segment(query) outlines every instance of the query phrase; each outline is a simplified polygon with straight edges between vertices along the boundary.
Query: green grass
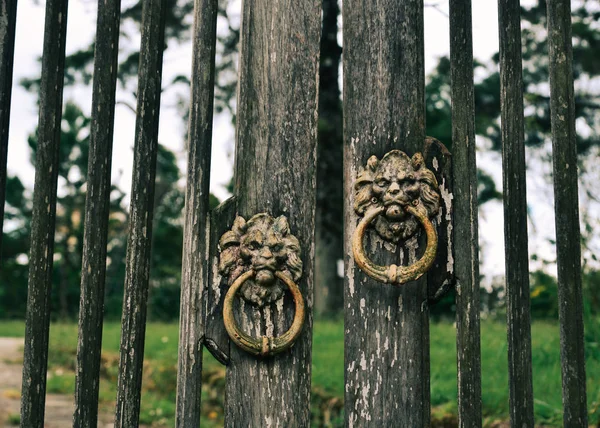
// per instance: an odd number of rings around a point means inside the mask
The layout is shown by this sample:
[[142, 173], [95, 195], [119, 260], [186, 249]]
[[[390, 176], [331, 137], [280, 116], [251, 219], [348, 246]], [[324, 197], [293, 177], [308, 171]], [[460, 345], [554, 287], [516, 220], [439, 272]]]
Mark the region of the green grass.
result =
[[[141, 423], [173, 426], [177, 355], [178, 327], [174, 324], [148, 323], [145, 350], [146, 361], [143, 384]], [[533, 366], [536, 422], [550, 426], [560, 426], [562, 422], [559, 325], [548, 322], [535, 322], [532, 327]], [[506, 329], [505, 324], [489, 321], [482, 321], [481, 337], [483, 409], [485, 422], [508, 419], [508, 375]], [[431, 397], [434, 416], [456, 415], [456, 360], [455, 327], [449, 323], [431, 323]], [[316, 321], [313, 342], [313, 387], [319, 395], [343, 397], [343, 326], [341, 322]], [[75, 324], [53, 323], [50, 329], [50, 339], [48, 392], [72, 394], [74, 388], [74, 376], [77, 329]], [[203, 426], [220, 426], [222, 422], [224, 371], [221, 365], [205, 350], [203, 385]], [[111, 411], [114, 407], [118, 362], [120, 328], [118, 323], [107, 323], [104, 328], [103, 341], [103, 374], [100, 385], [101, 406]], [[590, 424], [600, 422], [600, 359], [597, 354], [589, 353], [586, 364], [588, 380], [588, 408], [590, 412]], [[0, 322], [0, 336], [22, 337], [24, 329], [22, 322]]]
[[0, 337], [9, 337], [13, 338], [18, 337], [24, 337], [25, 327], [24, 322], [20, 321], [12, 321], [0, 320]]
[[8, 417], [7, 422], [9, 426], [19, 426], [20, 424], [20, 415], [18, 414], [9, 414]]

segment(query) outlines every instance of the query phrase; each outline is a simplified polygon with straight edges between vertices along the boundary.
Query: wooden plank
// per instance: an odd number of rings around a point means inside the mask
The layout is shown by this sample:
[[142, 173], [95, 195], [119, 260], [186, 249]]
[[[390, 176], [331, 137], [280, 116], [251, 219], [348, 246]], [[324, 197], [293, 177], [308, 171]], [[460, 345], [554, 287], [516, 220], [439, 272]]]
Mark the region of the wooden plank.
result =
[[[256, 214], [266, 212], [274, 216], [285, 215], [288, 219], [291, 233], [298, 238], [303, 265], [302, 276], [298, 284], [305, 301], [306, 317], [303, 331], [291, 349], [274, 357], [259, 359], [233, 345], [230, 350], [226, 389], [225, 426], [230, 427], [246, 426], [307, 427], [310, 421], [310, 393], [314, 256], [318, 70], [321, 27], [321, 0], [276, 0], [269, 2], [258, 0], [243, 1], [241, 37], [236, 148], [235, 190], [238, 214], [247, 219]], [[237, 311], [240, 328], [253, 334], [267, 334], [267, 330], [277, 337], [290, 327], [295, 312], [289, 292], [283, 299], [258, 311], [246, 303], [244, 311]]]
[[159, 120], [166, 0], [144, 0], [142, 14], [142, 19], [138, 99], [135, 138], [133, 173], [131, 196], [124, 299], [123, 308], [120, 362], [115, 423], [116, 428], [137, 426], [139, 418], [148, 291], [151, 253], [153, 212]]
[[31, 230], [31, 247], [29, 257], [29, 270], [27, 308], [26, 313], [23, 376], [21, 398], [21, 425], [25, 427], [43, 427], [44, 419], [50, 312], [50, 295], [51, 291], [56, 210], [56, 202], [61, 126], [67, 16], [68, 1], [64, 0], [47, 0], [46, 7], [45, 30], [42, 60], [41, 84], [40, 89], [38, 135]]
[[223, 232], [231, 229], [235, 218], [237, 209], [235, 196], [226, 200], [210, 213], [209, 247], [208, 252], [209, 256], [208, 281], [209, 287], [204, 288], [206, 308], [204, 317], [205, 327], [205, 333], [204, 344], [215, 358], [223, 364], [229, 364], [229, 337], [225, 329], [223, 318], [223, 301], [228, 289], [227, 281], [219, 272], [219, 241]]
[[196, 0], [194, 7], [191, 92], [189, 126], [188, 158], [181, 287], [177, 392], [176, 407], [176, 427], [197, 427], [200, 422], [200, 404], [202, 361], [202, 345], [204, 333], [204, 324], [202, 313], [204, 290], [207, 279], [208, 260], [207, 235], [207, 221], [209, 206], [209, 195], [214, 86], [216, 30], [218, 0]]
[[[423, 2], [419, 0], [386, 0], [375, 2], [367, 0], [346, 0], [343, 5], [344, 39], [344, 130], [345, 226], [345, 422], [348, 427], [379, 427], [383, 426], [412, 427], [428, 426], [430, 421], [428, 288], [426, 275], [417, 281], [400, 286], [393, 286], [372, 280], [356, 267], [352, 255], [351, 242], [358, 220], [353, 208], [354, 184], [358, 172], [373, 154], [379, 158], [392, 149], [400, 149], [411, 155], [421, 150], [425, 139]], [[384, 251], [382, 239], [373, 233], [366, 245], [375, 261], [385, 265], [398, 262], [401, 251]]]
[[17, 0], [0, 0], [0, 252], [2, 247], [2, 236], [6, 193], [8, 144], [11, 100], [12, 89], [14, 50], [16, 22]]
[[572, 66], [571, 9], [570, 0], [554, 0], [547, 2], [549, 60], [551, 95], [551, 114], [553, 149], [553, 166], [558, 276], [558, 290], [561, 348], [561, 360], [564, 416], [563, 420], [565, 428], [587, 426], [585, 359], [581, 268], [580, 231], [578, 204], [577, 161], [574, 90]]
[[456, 279], [454, 273], [454, 249], [452, 233], [453, 227], [453, 179], [452, 158], [451, 154], [442, 142], [432, 137], [427, 137], [423, 151], [425, 163], [435, 175], [438, 183], [441, 197], [440, 211], [435, 219], [438, 238], [439, 243], [435, 260], [427, 274], [428, 290], [428, 303], [433, 306], [455, 287]]
[[520, 0], [499, 0], [500, 71], [503, 185], [507, 317], [510, 403], [511, 426], [534, 427], [531, 348], [529, 264], [527, 229], [526, 168], [524, 136], [523, 86], [521, 44], [520, 9]]
[[111, 172], [116, 84], [118, 64], [118, 46], [120, 15], [120, 0], [105, 0], [99, 1], [95, 51], [93, 91], [87, 185], [84, 227], [84, 239], [82, 259], [81, 284], [75, 396], [74, 427], [97, 427], [99, 381], [101, 354], [108, 226], [111, 186]]
[[456, 252], [455, 262], [456, 290], [457, 345], [459, 426], [464, 427], [482, 426], [481, 400], [480, 316], [479, 287], [477, 180], [474, 104], [472, 29], [471, 0], [450, 0], [450, 41], [453, 142], [454, 184], [454, 246], [462, 250]]

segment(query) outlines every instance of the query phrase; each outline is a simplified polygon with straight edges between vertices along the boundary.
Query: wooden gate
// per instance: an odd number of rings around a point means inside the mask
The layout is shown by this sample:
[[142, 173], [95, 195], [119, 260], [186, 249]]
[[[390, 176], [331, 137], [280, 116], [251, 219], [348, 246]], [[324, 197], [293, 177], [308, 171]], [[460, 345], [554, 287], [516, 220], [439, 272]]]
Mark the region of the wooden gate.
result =
[[[345, 424], [349, 427], [414, 427], [430, 425], [429, 362], [429, 305], [450, 288], [456, 287], [459, 421], [462, 427], [482, 426], [479, 319], [479, 288], [471, 1], [450, 0], [452, 104], [452, 154], [440, 142], [425, 136], [423, 0], [345, 0], [343, 6], [344, 34], [345, 334]], [[247, 0], [243, 3], [239, 77], [234, 196], [212, 212], [208, 210], [217, 10], [217, 0], [195, 0], [193, 34], [193, 59], [178, 362], [177, 427], [199, 426], [203, 346], [227, 367], [225, 425], [233, 427], [309, 427], [314, 255], [318, 75], [321, 5], [319, 0], [276, 1]], [[143, 0], [138, 100], [115, 427], [135, 427], [139, 421], [149, 275], [166, 0]], [[120, 0], [99, 1], [81, 287], [74, 427], [96, 427], [97, 414], [120, 7]], [[34, 194], [22, 390], [21, 427], [43, 427], [45, 402], [52, 270], [67, 17], [67, 0], [47, 0]], [[569, 0], [548, 0], [548, 11], [562, 368], [565, 427], [587, 427], [577, 183], [574, 106]], [[511, 425], [534, 427], [525, 184], [523, 97], [519, 1], [499, 0], [503, 164], [506, 256]], [[3, 219], [16, 9], [17, 0], [0, 0], [0, 215]]]

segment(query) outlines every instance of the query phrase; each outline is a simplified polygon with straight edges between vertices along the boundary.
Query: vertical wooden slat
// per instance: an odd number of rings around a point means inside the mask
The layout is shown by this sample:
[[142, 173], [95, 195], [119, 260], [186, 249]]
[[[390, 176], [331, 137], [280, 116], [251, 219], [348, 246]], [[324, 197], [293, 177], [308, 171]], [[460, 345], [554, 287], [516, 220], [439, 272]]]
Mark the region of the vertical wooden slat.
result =
[[87, 192], [85, 211], [84, 238], [82, 260], [80, 305], [75, 396], [74, 427], [96, 427], [97, 423], [99, 380], [101, 353], [108, 225], [111, 185], [111, 170], [117, 69], [120, 14], [120, 0], [103, 0], [98, 2], [97, 33], [96, 37], [91, 126], [88, 165]]
[[166, 0], [144, 0], [142, 14], [142, 19], [138, 98], [136, 123], [130, 216], [128, 228], [128, 243], [126, 261], [126, 271], [120, 352], [120, 364], [116, 409], [115, 428], [138, 426], [140, 406], [146, 317], [150, 267], [153, 211], [157, 152], [163, 52], [164, 44], [165, 10]]
[[3, 226], [7, 176], [7, 163], [10, 111], [12, 88], [13, 66], [16, 20], [17, 0], [0, 0], [0, 253], [2, 246]]
[[428, 300], [430, 307], [440, 301], [449, 291], [453, 289], [456, 281], [454, 269], [455, 250], [452, 237], [453, 223], [453, 180], [452, 173], [453, 167], [451, 154], [442, 142], [427, 136], [423, 153], [426, 165], [430, 166], [437, 179], [441, 196], [440, 212], [436, 219], [436, 223], [438, 238], [438, 247], [436, 257], [427, 275], [428, 289]]
[[[354, 184], [359, 168], [364, 168], [370, 156], [375, 155], [380, 158], [391, 149], [401, 149], [411, 155], [422, 150], [425, 138], [423, 0], [418, 0], [345, 0], [343, 6], [344, 36], [343, 64], [344, 68], [344, 126], [345, 250], [345, 419], [347, 427], [427, 427], [430, 421], [428, 288], [426, 276], [417, 281], [398, 286], [380, 283], [371, 279], [356, 267], [352, 255], [351, 242], [358, 220], [353, 208]], [[369, 254], [380, 264], [398, 263], [399, 254], [384, 249], [382, 240], [374, 233], [366, 247], [374, 250]]]
[[207, 253], [207, 220], [208, 212], [214, 85], [216, 30], [218, 0], [196, 0], [194, 8], [193, 46], [192, 54], [193, 58], [189, 126], [189, 143], [184, 232], [181, 292], [178, 370], [176, 412], [176, 426], [181, 427], [198, 427], [200, 420], [200, 403], [202, 360], [202, 344], [204, 332], [204, 321], [202, 317], [203, 292], [207, 279], [208, 258]]
[[526, 169], [524, 138], [523, 88], [519, 0], [499, 0], [500, 78], [503, 176], [504, 220], [506, 282], [510, 410], [511, 426], [534, 427], [531, 346], [529, 267], [527, 224]]
[[228, 365], [229, 359], [230, 341], [223, 320], [223, 298], [226, 294], [228, 286], [227, 279], [219, 273], [219, 241], [224, 231], [231, 229], [236, 216], [236, 199], [234, 195], [222, 203], [210, 213], [209, 242], [208, 255], [209, 253], [208, 282], [209, 286], [204, 289], [205, 295], [205, 304], [204, 327], [205, 331], [204, 344], [214, 357], [223, 364]]
[[21, 425], [25, 427], [43, 427], [44, 417], [50, 312], [50, 297], [52, 277], [57, 186], [61, 129], [62, 103], [68, 2], [64, 0], [48, 0], [46, 4], [46, 12], [39, 107], [40, 105], [37, 142], [32, 220], [31, 225], [31, 247], [29, 257], [29, 272], [21, 404]]
[[[321, 0], [247, 0], [243, 2], [241, 36], [236, 147], [235, 192], [238, 214], [248, 219], [255, 214], [266, 212], [274, 216], [286, 215], [291, 231], [299, 240], [303, 272], [298, 284], [305, 300], [306, 316], [302, 332], [290, 350], [270, 358], [260, 359], [231, 344], [226, 388], [225, 427], [308, 427], [310, 419], [311, 351], [314, 261], [318, 68], [321, 25]], [[244, 314], [238, 318], [241, 329], [256, 334], [266, 334], [269, 328], [276, 337], [289, 329], [294, 315], [294, 307], [287, 292], [283, 304], [257, 310], [246, 304]]]
[[563, 389], [564, 425], [566, 428], [587, 426], [585, 359], [581, 267], [581, 240], [578, 208], [577, 153], [576, 143], [574, 89], [572, 65], [571, 12], [570, 0], [548, 0], [547, 5], [549, 60], [551, 95], [551, 114], [553, 149], [553, 166], [558, 276], [558, 290], [561, 348], [562, 384]]
[[474, 104], [473, 61], [472, 28], [472, 12], [470, 0], [450, 0], [450, 39], [453, 153], [454, 173], [454, 246], [461, 250], [456, 252], [455, 265], [456, 279], [457, 358], [458, 368], [458, 396], [459, 426], [464, 427], [482, 426], [481, 400], [480, 316], [479, 287], [477, 181]]

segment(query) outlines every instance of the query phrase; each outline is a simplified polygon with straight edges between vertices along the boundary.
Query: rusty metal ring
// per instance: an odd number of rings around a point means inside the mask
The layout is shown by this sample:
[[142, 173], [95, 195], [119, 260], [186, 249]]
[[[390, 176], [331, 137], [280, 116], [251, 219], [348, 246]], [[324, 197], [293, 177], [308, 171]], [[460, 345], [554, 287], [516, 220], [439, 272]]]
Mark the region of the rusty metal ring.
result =
[[357, 227], [353, 235], [352, 242], [352, 247], [354, 259], [359, 268], [369, 276], [374, 279], [381, 282], [400, 285], [412, 281], [416, 280], [429, 270], [435, 258], [438, 242], [435, 228], [429, 219], [426, 210], [419, 204], [416, 206], [409, 205], [405, 207], [406, 211], [416, 217], [423, 227], [425, 231], [427, 239], [427, 246], [424, 253], [420, 259], [412, 265], [406, 266], [398, 266], [393, 264], [389, 266], [380, 266], [372, 262], [365, 253], [363, 243], [364, 237], [369, 224], [380, 214], [386, 209], [383, 207], [376, 207], [371, 209], [366, 212], [364, 217]]
[[243, 332], [238, 326], [233, 313], [233, 301], [238, 291], [244, 282], [256, 275], [255, 270], [249, 270], [237, 278], [228, 290], [224, 300], [223, 314], [225, 327], [231, 339], [237, 346], [254, 355], [261, 356], [271, 356], [282, 352], [290, 348], [298, 337], [302, 329], [305, 317], [305, 307], [302, 295], [298, 287], [291, 278], [279, 271], [274, 273], [280, 280], [286, 284], [292, 295], [295, 305], [295, 316], [292, 324], [289, 330], [282, 335], [277, 337], [262, 336], [261, 338], [252, 337]]

